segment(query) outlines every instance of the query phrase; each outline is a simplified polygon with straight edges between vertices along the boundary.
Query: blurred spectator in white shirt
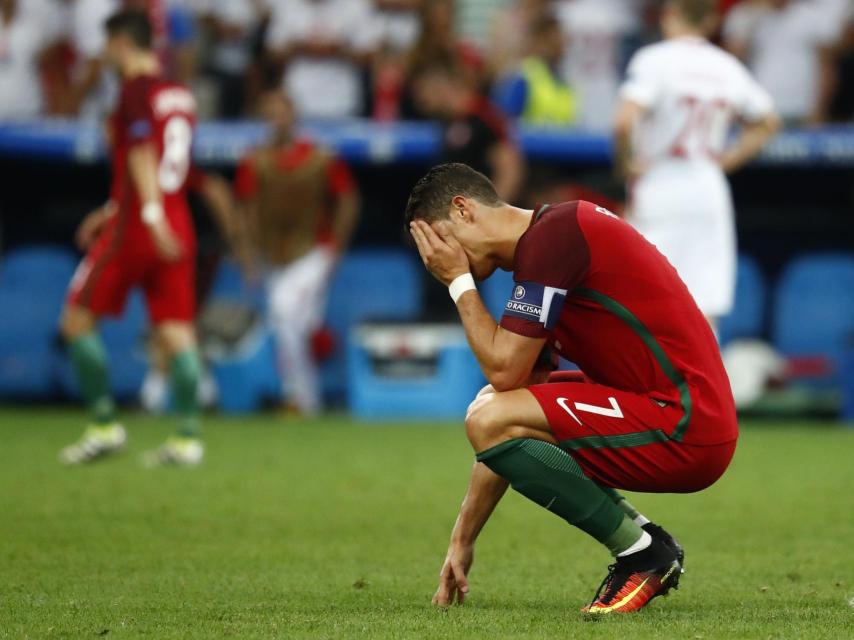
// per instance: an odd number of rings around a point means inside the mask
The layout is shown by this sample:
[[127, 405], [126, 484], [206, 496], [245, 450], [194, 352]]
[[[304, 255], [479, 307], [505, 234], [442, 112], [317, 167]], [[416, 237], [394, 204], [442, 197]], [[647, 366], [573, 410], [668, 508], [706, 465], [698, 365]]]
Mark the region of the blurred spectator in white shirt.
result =
[[834, 69], [832, 47], [841, 35], [840, 18], [844, 8], [837, 0], [757, 0], [745, 2], [733, 8], [725, 21], [723, 34], [725, 46], [748, 64], [759, 83], [769, 91], [782, 118], [788, 124], [816, 123], [825, 119], [827, 107], [832, 93]]
[[204, 14], [205, 20], [213, 40], [208, 55], [208, 69], [213, 77], [216, 87], [217, 114], [224, 118], [237, 118], [244, 114], [246, 108], [247, 76], [254, 57], [254, 42], [265, 8], [260, 0], [243, 0], [239, 2], [232, 0], [208, 0], [208, 6]]
[[528, 35], [536, 21], [549, 11], [552, 4], [551, 0], [516, 0], [510, 6], [495, 11], [492, 15], [489, 37], [486, 44], [486, 52], [491, 72], [497, 77], [514, 71], [523, 58], [530, 53], [527, 49]]
[[364, 108], [363, 73], [367, 63], [376, 46], [376, 31], [373, 25], [373, 6], [366, 0], [270, 0], [270, 20], [266, 37], [266, 46], [276, 59], [284, 63], [283, 83], [285, 90], [292, 98], [299, 116], [311, 118], [341, 118], [361, 115]]
[[637, 27], [637, 3], [632, 0], [562, 0], [554, 3], [556, 14], [563, 24], [568, 43], [565, 64], [565, 72], [570, 85], [576, 90], [579, 97], [577, 125], [592, 130], [605, 131], [611, 128], [620, 80], [624, 39]]
[[0, 0], [0, 120], [4, 121], [30, 118], [40, 115], [44, 106], [40, 70], [41, 61], [48, 50], [59, 39], [60, 25], [56, 11], [46, 0]]
[[423, 0], [373, 0], [374, 10], [374, 21], [378, 46], [382, 48], [397, 52], [404, 52], [413, 46], [420, 32], [419, 8]]

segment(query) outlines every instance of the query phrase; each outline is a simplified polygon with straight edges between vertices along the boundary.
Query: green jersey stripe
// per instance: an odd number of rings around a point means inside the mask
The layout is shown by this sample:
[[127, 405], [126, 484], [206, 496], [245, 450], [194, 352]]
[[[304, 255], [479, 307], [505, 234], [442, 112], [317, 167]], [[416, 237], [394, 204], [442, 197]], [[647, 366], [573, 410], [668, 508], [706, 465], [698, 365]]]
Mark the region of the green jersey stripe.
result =
[[[683, 416], [678, 422], [674, 431], [668, 438], [681, 442], [690, 422], [692, 411], [692, 400], [688, 386], [684, 378], [669, 359], [661, 346], [652, 334], [638, 318], [629, 310], [616, 300], [600, 292], [585, 288], [579, 288], [569, 294], [576, 295], [596, 302], [625, 322], [638, 336], [649, 349], [662, 370], [668, 378], [678, 389]], [[638, 432], [642, 434], [655, 432]], [[624, 446], [638, 446], [636, 445], [620, 445]], [[639, 434], [625, 434], [633, 436]]]
[[592, 435], [558, 442], [562, 448], [575, 450], [586, 448], [607, 448], [611, 449], [629, 447], [635, 447], [660, 442], [665, 442], [669, 440], [667, 434], [659, 428], [654, 430], [608, 436]]

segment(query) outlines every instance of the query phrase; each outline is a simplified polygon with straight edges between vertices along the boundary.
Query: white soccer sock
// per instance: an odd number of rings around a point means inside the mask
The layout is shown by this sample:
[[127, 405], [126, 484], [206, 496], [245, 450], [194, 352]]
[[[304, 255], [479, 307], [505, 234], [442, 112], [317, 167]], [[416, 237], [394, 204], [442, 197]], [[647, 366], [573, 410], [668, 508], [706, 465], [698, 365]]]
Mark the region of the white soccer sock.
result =
[[623, 557], [643, 550], [650, 546], [652, 539], [649, 533], [643, 530], [641, 537], [632, 545], [627, 549], [616, 556], [618, 557]]
[[646, 524], [651, 523], [649, 522], [651, 521], [641, 514], [640, 514], [633, 519], [634, 523], [641, 527], [642, 527]]

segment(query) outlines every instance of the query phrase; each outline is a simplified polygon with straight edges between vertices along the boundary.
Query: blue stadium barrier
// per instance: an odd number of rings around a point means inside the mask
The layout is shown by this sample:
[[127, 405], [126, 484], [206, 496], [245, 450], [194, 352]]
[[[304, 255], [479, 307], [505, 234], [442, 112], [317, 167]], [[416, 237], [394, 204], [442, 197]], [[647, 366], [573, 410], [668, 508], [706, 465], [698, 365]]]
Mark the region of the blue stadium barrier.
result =
[[[385, 123], [357, 120], [301, 123], [302, 131], [338, 151], [348, 161], [359, 164], [377, 164], [406, 162], [426, 164], [437, 160], [441, 145], [439, 128], [435, 123], [415, 122]], [[0, 123], [0, 157], [31, 157], [81, 163], [102, 162], [107, 154], [102, 129], [97, 123], [52, 119], [43, 119], [29, 122]], [[829, 125], [817, 129], [784, 131], [777, 135], [763, 151], [756, 163], [769, 166], [823, 166], [854, 167], [854, 127], [845, 125]], [[528, 159], [601, 165], [611, 164], [612, 146], [610, 136], [577, 129], [522, 126], [517, 130], [520, 144]], [[249, 148], [265, 139], [267, 131], [260, 122], [213, 122], [200, 123], [194, 146], [194, 159], [203, 164], [234, 164]]]
[[854, 338], [854, 253], [807, 254], [790, 263], [779, 280], [774, 318], [773, 343], [783, 354], [790, 356], [822, 356], [827, 358], [833, 366], [838, 367], [844, 354]]
[[34, 295], [33, 289], [3, 282], [0, 286], [0, 305], [3, 309], [0, 319], [0, 396], [34, 398], [48, 396], [54, 387], [53, 365], [55, 360], [59, 315], [62, 303], [62, 296]]
[[338, 401], [344, 397], [348, 381], [346, 360], [351, 331], [358, 323], [370, 320], [387, 320], [404, 321], [415, 320], [421, 315], [423, 307], [423, 288], [422, 271], [410, 253], [397, 250], [376, 249], [354, 251], [346, 255], [338, 266], [330, 288], [325, 323], [332, 332], [336, 345], [334, 353], [323, 365], [321, 370], [323, 389], [326, 396]]
[[276, 361], [273, 339], [266, 327], [264, 317], [266, 305], [265, 289], [263, 281], [253, 284], [247, 282], [234, 260], [224, 260], [220, 264], [209, 295], [209, 301], [225, 300], [248, 306], [261, 315], [261, 322], [240, 346], [236, 353], [223, 358], [217, 358], [211, 363], [211, 372], [217, 384], [218, 392], [217, 404], [221, 411], [234, 414], [250, 412], [259, 408], [265, 399], [274, 399], [281, 396], [281, 383]]
[[42, 245], [36, 245], [15, 249], [2, 258], [0, 262], [0, 280], [10, 282], [19, 282], [31, 287], [34, 293], [41, 292], [47, 287], [51, 293], [58, 291], [64, 292], [67, 288], [78, 263], [77, 257], [71, 252], [65, 248]]
[[[412, 320], [420, 315], [423, 305], [422, 273], [411, 255], [398, 250], [360, 250], [347, 254], [338, 266], [331, 283], [325, 324], [333, 333], [335, 344], [333, 355], [321, 365], [321, 382], [325, 397], [335, 401], [343, 400], [348, 383], [346, 359], [351, 329], [361, 321], [371, 319]], [[226, 412], [239, 413], [257, 409], [265, 398], [275, 398], [281, 396], [281, 382], [276, 364], [275, 345], [267, 326], [262, 326], [234, 356], [212, 363], [212, 370], [219, 388], [219, 407]], [[225, 263], [215, 282], [211, 296], [241, 301], [263, 289], [251, 290], [246, 287], [233, 264]]]
[[458, 344], [446, 346], [438, 355], [435, 375], [417, 380], [386, 378], [376, 373], [369, 353], [352, 340], [348, 348], [348, 357], [350, 384], [348, 398], [349, 407], [355, 417], [366, 420], [407, 418], [414, 419], [463, 419], [467, 407], [485, 382], [476, 359], [464, 339]]
[[275, 347], [272, 336], [264, 327], [259, 327], [237, 353], [226, 359], [218, 359], [211, 363], [211, 372], [216, 382], [218, 390], [217, 405], [221, 411], [232, 414], [247, 413], [258, 409], [264, 400], [276, 398], [281, 395], [281, 385], [276, 362]]
[[765, 279], [756, 261], [749, 256], [740, 254], [738, 260], [734, 306], [730, 314], [721, 319], [718, 329], [721, 345], [725, 344], [736, 338], [756, 337], [762, 334], [765, 320], [765, 312], [767, 300], [767, 288]]
[[142, 293], [137, 289], [129, 296], [124, 312], [120, 318], [106, 319], [101, 323], [101, 334], [109, 357], [111, 389], [117, 398], [136, 398], [148, 368], [148, 346], [145, 339], [149, 323]]
[[0, 264], [0, 373], [0, 396], [33, 398], [47, 396], [53, 391], [55, 383], [54, 366], [56, 356], [59, 319], [67, 288], [76, 267], [76, 258], [72, 253], [59, 248], [35, 246], [18, 249], [5, 256]]
[[253, 310], [263, 311], [265, 304], [265, 291], [263, 281], [252, 285], [246, 281], [237, 264], [232, 260], [223, 260], [219, 265], [209, 295], [210, 300], [224, 299], [250, 305]]

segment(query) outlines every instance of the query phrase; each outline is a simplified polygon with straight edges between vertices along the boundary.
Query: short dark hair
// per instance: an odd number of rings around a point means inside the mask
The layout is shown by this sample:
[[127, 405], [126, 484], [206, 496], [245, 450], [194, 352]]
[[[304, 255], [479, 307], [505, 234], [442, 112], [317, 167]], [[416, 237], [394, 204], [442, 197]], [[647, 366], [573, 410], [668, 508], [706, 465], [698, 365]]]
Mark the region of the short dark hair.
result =
[[504, 203], [498, 195], [493, 184], [485, 175], [462, 163], [447, 163], [433, 167], [413, 186], [405, 211], [405, 223], [407, 228], [414, 219], [422, 219], [431, 223], [448, 217], [452, 199], [459, 195], [475, 199], [488, 206], [497, 206]]
[[142, 10], [132, 9], [119, 11], [108, 18], [105, 24], [106, 31], [109, 36], [122, 35], [127, 35], [138, 48], [147, 50], [151, 50], [153, 46], [153, 32], [151, 22], [146, 12]]
[[679, 13], [685, 21], [694, 27], [705, 27], [708, 21], [717, 15], [717, 4], [715, 0], [671, 0], [672, 4], [676, 7]]

